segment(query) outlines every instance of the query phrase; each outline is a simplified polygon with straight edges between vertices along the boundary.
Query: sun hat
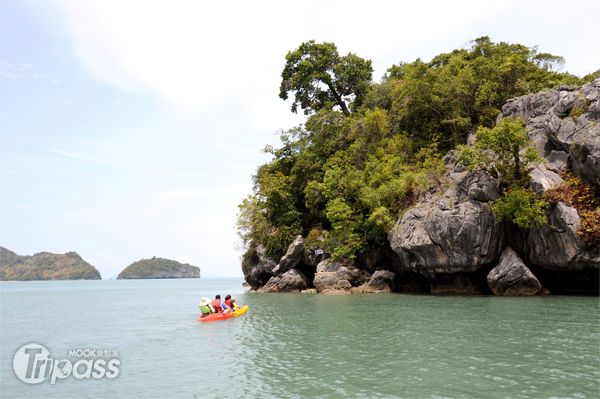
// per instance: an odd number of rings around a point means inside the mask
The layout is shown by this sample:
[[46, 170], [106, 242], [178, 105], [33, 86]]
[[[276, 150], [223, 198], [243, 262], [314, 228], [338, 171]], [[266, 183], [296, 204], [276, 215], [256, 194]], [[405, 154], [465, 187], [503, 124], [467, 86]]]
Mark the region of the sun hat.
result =
[[205, 297], [202, 297], [200, 302], [200, 306], [205, 306], [210, 304], [210, 302], [209, 298]]

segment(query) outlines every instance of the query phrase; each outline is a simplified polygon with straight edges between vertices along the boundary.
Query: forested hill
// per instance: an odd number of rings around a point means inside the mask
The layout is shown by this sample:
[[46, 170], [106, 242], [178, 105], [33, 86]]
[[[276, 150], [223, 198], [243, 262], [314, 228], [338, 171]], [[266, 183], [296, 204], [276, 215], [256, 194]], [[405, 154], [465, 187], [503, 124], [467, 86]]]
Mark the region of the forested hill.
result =
[[6, 281], [13, 280], [75, 280], [88, 279], [92, 280], [101, 279], [99, 271], [80, 257], [76, 252], [69, 252], [65, 254], [55, 254], [47, 252], [42, 252], [29, 256], [22, 256], [0, 246], [0, 280]]
[[[441, 190], [447, 168], [443, 159], [448, 153], [469, 170], [480, 170], [496, 180], [500, 196], [493, 207], [496, 218], [524, 229], [545, 224], [547, 201], [531, 187], [527, 169], [541, 161], [540, 154], [535, 154], [524, 127], [525, 119], [509, 119], [500, 126], [495, 125], [502, 108], [511, 98], [554, 88], [574, 89], [600, 76], [600, 70], [582, 78], [561, 71], [564, 62], [561, 57], [519, 44], [495, 43], [486, 36], [474, 40], [470, 47], [438, 55], [429, 61], [402, 62], [391, 66], [380, 82], [373, 82], [371, 62], [354, 54], [340, 55], [333, 43], [306, 42], [287, 54], [282, 74], [280, 98], [292, 100], [292, 112], [303, 111], [308, 117], [304, 125], [281, 132], [281, 147], [266, 147], [265, 151], [273, 156], [272, 161], [260, 166], [253, 177], [255, 191], [240, 204], [238, 227], [247, 249], [242, 264], [245, 276], [266, 257], [276, 266], [293, 239], [303, 235], [305, 247], [321, 248], [334, 259], [344, 262], [359, 262], [372, 251], [389, 247], [388, 235], [401, 216], [418, 201]], [[583, 99], [572, 113], [576, 117], [587, 111], [590, 100]], [[268, 266], [261, 274], [265, 280], [274, 274]], [[515, 215], [515, 208], [529, 209], [526, 215]], [[464, 147], [469, 137], [476, 146]], [[596, 203], [592, 201], [589, 210], [595, 212]], [[514, 205], [527, 202], [529, 207]], [[492, 153], [495, 159], [485, 159]]]
[[172, 260], [158, 257], [154, 257], [150, 259], [141, 259], [129, 265], [120, 272], [117, 279], [150, 279], [173, 278], [200, 278], [200, 268], [186, 263], [182, 263]]

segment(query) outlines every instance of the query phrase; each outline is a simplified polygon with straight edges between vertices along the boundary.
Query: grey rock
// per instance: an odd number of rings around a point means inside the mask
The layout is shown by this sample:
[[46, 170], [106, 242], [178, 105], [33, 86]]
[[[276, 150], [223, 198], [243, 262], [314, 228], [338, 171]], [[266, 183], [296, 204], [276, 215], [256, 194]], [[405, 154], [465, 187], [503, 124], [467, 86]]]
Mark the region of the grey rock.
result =
[[569, 115], [569, 114], [578, 103], [578, 92], [574, 91], [559, 91], [559, 97], [553, 108], [553, 112], [560, 117], [564, 117]]
[[282, 274], [274, 276], [262, 287], [257, 291], [262, 293], [281, 292], [298, 292], [304, 290], [308, 287], [308, 280], [303, 273], [296, 269], [291, 269]]
[[398, 254], [405, 267], [425, 275], [432, 273], [451, 273], [471, 271], [477, 270], [480, 266], [491, 262], [497, 255], [501, 232], [488, 204], [470, 200], [453, 204], [457, 199], [445, 198], [451, 202], [433, 201], [421, 203], [407, 211], [391, 230], [388, 237], [392, 250]]
[[530, 229], [528, 236], [528, 241], [530, 250], [529, 255], [533, 265], [556, 270], [578, 270], [588, 268], [600, 268], [600, 245], [589, 247], [578, 237], [577, 232], [580, 226], [580, 218], [575, 208], [569, 206], [561, 202], [550, 210], [549, 224], [540, 228]]
[[564, 183], [564, 180], [556, 173], [552, 171], [547, 169], [544, 165], [540, 164], [532, 168], [529, 172], [530, 179], [533, 190], [537, 192], [538, 194], [542, 194], [549, 190], [557, 187]]
[[555, 160], [552, 151], [562, 151], [568, 153], [571, 166], [574, 172], [596, 186], [600, 188], [600, 84], [598, 79], [579, 88], [571, 87], [561, 87], [557, 90], [551, 90], [519, 97], [510, 100], [503, 106], [499, 119], [506, 117], [522, 117], [525, 121], [529, 136], [534, 142], [537, 150], [552, 164]]
[[325, 258], [328, 258], [330, 255], [320, 248], [304, 248], [304, 250], [301, 263], [308, 266], [315, 267]]
[[335, 261], [330, 258], [322, 261], [317, 266], [317, 271], [315, 275], [313, 283], [317, 291], [321, 293], [333, 294], [340, 293], [349, 293], [351, 288], [359, 286], [369, 281], [371, 275], [364, 270], [359, 268], [352, 262], [341, 262]]
[[525, 120], [537, 116], [546, 114], [554, 105], [558, 101], [559, 93], [555, 90], [547, 90], [535, 94], [527, 95], [515, 98], [509, 99], [507, 103], [502, 107], [502, 116], [520, 117]]
[[483, 171], [477, 171], [469, 174], [459, 183], [459, 188], [464, 196], [469, 199], [485, 202], [496, 200], [499, 196], [499, 192], [496, 180]]
[[250, 286], [252, 290], [256, 290], [266, 284], [269, 279], [274, 275], [273, 270], [277, 267], [277, 263], [271, 258], [266, 256], [264, 247], [260, 244], [255, 250], [257, 258], [257, 263], [249, 269], [249, 272], [245, 276], [245, 280]]
[[491, 270], [487, 276], [488, 285], [495, 295], [512, 296], [517, 296], [536, 295], [542, 288], [542, 286], [536, 277], [523, 262], [514, 250], [510, 248], [506, 248], [502, 254], [498, 265]]
[[278, 266], [273, 270], [273, 274], [282, 274], [295, 267], [301, 262], [304, 252], [304, 241], [302, 236], [298, 235], [290, 245], [289, 245], [285, 255], [281, 259]]
[[569, 159], [569, 154], [564, 151], [551, 150], [546, 157], [547, 164], [548, 168], [554, 171], [565, 171], [568, 169]]
[[395, 274], [394, 272], [386, 270], [379, 270], [375, 271], [368, 282], [358, 287], [352, 288], [351, 291], [357, 293], [387, 293], [392, 292], [394, 284]]

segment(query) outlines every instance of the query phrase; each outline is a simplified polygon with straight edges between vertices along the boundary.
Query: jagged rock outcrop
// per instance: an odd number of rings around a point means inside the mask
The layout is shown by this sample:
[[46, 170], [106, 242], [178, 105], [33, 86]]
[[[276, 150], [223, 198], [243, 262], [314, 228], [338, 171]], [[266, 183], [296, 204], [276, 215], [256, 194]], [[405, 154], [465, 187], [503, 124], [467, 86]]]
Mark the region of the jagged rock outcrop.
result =
[[256, 290], [266, 284], [273, 275], [273, 270], [277, 267], [277, 263], [270, 257], [266, 256], [264, 247], [262, 245], [258, 245], [253, 251], [252, 256], [249, 262], [253, 263], [249, 265], [244, 265], [243, 269], [245, 276], [245, 280], [250, 286], [252, 290]]
[[458, 182], [459, 194], [459, 200], [475, 200], [481, 202], [487, 202], [495, 200], [500, 197], [499, 189], [495, 180], [485, 172], [479, 171], [475, 171], [470, 173], [466, 173], [465, 177]]
[[543, 164], [539, 164], [532, 168], [529, 172], [531, 187], [535, 192], [541, 195], [547, 191], [555, 188], [559, 186], [564, 183], [564, 180], [555, 172], [546, 168]]
[[468, 272], [476, 270], [481, 266], [491, 262], [497, 255], [501, 235], [501, 231], [488, 204], [479, 200], [495, 199], [499, 195], [491, 177], [486, 177], [480, 174], [463, 173], [452, 173], [447, 177], [449, 186], [443, 195], [432, 198], [409, 209], [391, 230], [388, 237], [391, 247], [400, 257], [404, 266], [423, 274]]
[[305, 248], [304, 251], [301, 263], [307, 266], [312, 267], [316, 267], [324, 258], [328, 256], [323, 249], [317, 248]]
[[15, 280], [97, 280], [102, 278], [98, 270], [84, 260], [75, 252], [68, 252], [64, 254], [55, 254], [47, 252], [43, 252], [37, 253], [32, 256], [22, 256], [0, 246], [0, 280], [6, 281]]
[[151, 279], [174, 278], [200, 278], [200, 268], [189, 264], [183, 264], [173, 260], [155, 257], [148, 259], [142, 259], [131, 264], [120, 272], [117, 279]]
[[303, 257], [304, 253], [304, 238], [299, 234], [289, 246], [285, 254], [281, 259], [278, 265], [273, 271], [274, 274], [283, 274], [289, 270], [297, 266], [301, 261]]
[[528, 236], [528, 242], [530, 250], [529, 256], [533, 265], [540, 266], [548, 269], [563, 270], [579, 270], [587, 268], [600, 268], [600, 245], [590, 247], [583, 242], [577, 234], [580, 224], [580, 218], [576, 209], [561, 202], [550, 210], [549, 224], [540, 228], [530, 229]]
[[394, 282], [396, 275], [394, 272], [386, 270], [376, 270], [372, 275], [368, 282], [358, 287], [352, 288], [351, 291], [355, 293], [388, 293], [393, 291], [394, 286]]
[[514, 296], [536, 295], [542, 288], [542, 286], [536, 277], [524, 263], [514, 250], [510, 248], [506, 248], [502, 254], [498, 265], [491, 270], [487, 276], [487, 280], [490, 288], [495, 295]]
[[257, 292], [298, 292], [307, 289], [309, 282], [305, 275], [297, 269], [291, 269], [282, 274], [274, 276], [262, 287]]
[[314, 285], [318, 292], [328, 294], [348, 293], [352, 287], [356, 287], [366, 283], [370, 280], [371, 275], [351, 262], [344, 262], [333, 261], [330, 257], [319, 263], [314, 279]]
[[577, 174], [596, 186], [600, 188], [600, 78], [593, 82], [580, 87], [563, 86], [555, 90], [548, 90], [511, 99], [502, 108], [502, 112], [499, 118], [508, 117], [522, 117], [526, 122], [526, 127], [529, 135], [538, 150], [548, 161], [548, 166], [560, 170], [569, 167]]

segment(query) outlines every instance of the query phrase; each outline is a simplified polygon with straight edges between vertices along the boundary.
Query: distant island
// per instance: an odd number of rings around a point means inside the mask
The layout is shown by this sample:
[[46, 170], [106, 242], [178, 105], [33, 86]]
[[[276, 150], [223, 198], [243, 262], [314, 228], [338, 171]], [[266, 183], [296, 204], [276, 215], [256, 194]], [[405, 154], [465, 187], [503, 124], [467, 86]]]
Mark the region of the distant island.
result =
[[150, 279], [173, 278], [200, 278], [200, 268], [189, 264], [184, 264], [173, 260], [155, 257], [151, 259], [142, 259], [133, 263], [122, 270], [116, 279]]
[[0, 246], [0, 280], [5, 281], [50, 280], [101, 280], [101, 273], [94, 267], [81, 258], [76, 252], [68, 252], [64, 254], [55, 254], [47, 252], [43, 252], [37, 253], [32, 256], [25, 256], [19, 255], [5, 248]]

